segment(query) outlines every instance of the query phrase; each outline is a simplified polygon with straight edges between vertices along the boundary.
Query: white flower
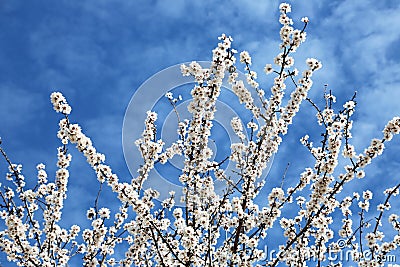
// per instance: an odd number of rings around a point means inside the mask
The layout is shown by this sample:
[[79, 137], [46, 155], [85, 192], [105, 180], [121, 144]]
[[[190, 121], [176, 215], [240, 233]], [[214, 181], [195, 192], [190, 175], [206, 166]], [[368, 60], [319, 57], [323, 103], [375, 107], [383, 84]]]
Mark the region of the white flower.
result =
[[41, 163], [36, 166], [37, 170], [44, 170], [45, 169], [45, 165], [42, 163]]
[[240, 54], [240, 62], [243, 63], [250, 65], [252, 64], [251, 58], [248, 52], [246, 51], [242, 51]]
[[307, 17], [303, 17], [301, 20], [302, 22], [307, 23], [309, 22], [309, 18]]
[[90, 220], [94, 219], [94, 218], [96, 214], [95, 210], [94, 208], [90, 208], [87, 212], [86, 214], [88, 219]]
[[99, 213], [100, 217], [103, 218], [109, 219], [110, 217], [110, 210], [107, 208], [101, 208], [98, 213]]
[[289, 13], [291, 12], [291, 8], [290, 4], [286, 3], [281, 3], [279, 7], [280, 11], [284, 13]]
[[273, 69], [272, 64], [266, 64], [264, 68], [264, 72], [267, 74], [269, 74], [273, 72]]
[[317, 60], [313, 58], [308, 58], [306, 61], [307, 64], [311, 71], [314, 71], [320, 69], [322, 66], [321, 62], [320, 62]]
[[170, 100], [174, 99], [173, 98], [173, 94], [171, 92], [167, 92], [165, 95], [165, 97], [169, 99]]
[[367, 190], [363, 192], [363, 197], [365, 200], [369, 200], [372, 199], [373, 194], [372, 193], [371, 191]]
[[365, 177], [365, 171], [363, 170], [359, 170], [358, 172], [357, 170], [356, 177], [360, 179]]
[[352, 109], [356, 106], [355, 105], [354, 101], [350, 101], [346, 102], [343, 106], [344, 108], [348, 109]]

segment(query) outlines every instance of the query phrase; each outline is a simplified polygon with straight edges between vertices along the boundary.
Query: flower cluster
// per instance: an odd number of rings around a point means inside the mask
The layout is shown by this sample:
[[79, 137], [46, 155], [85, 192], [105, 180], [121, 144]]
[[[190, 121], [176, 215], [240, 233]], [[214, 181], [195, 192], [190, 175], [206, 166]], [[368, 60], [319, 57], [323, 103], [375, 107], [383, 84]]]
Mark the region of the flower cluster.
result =
[[67, 115], [70, 114], [71, 110], [71, 108], [66, 101], [65, 97], [59, 92], [55, 92], [51, 94], [51, 101], [53, 105], [54, 110], [57, 112], [59, 112]]

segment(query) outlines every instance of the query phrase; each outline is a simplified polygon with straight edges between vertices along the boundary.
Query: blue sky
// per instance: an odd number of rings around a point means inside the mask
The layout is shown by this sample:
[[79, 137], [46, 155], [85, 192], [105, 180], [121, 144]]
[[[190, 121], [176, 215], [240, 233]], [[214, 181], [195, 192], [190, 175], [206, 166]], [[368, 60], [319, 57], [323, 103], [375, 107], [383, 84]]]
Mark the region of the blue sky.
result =
[[[279, 36], [278, 11], [279, 1], [229, 1], [218, 3], [210, 0], [200, 1], [104, 1], [5, 1], [0, 1], [0, 133], [4, 148], [14, 162], [23, 163], [25, 175], [34, 178], [36, 164], [42, 162], [48, 165], [49, 175], [55, 171], [56, 149], [59, 144], [56, 134], [59, 115], [53, 112], [49, 99], [50, 93], [55, 90], [63, 92], [73, 109], [71, 120], [79, 122], [98, 150], [106, 154], [108, 162], [121, 178], [128, 180], [130, 175], [123, 156], [121, 141], [122, 125], [125, 111], [135, 90], [152, 75], [172, 65], [193, 60], [210, 60], [212, 49], [216, 46], [220, 33], [226, 33], [234, 38], [233, 46], [239, 51], [246, 50], [252, 55], [254, 68], [262, 76], [262, 68], [267, 63], [271, 63], [278, 52]], [[292, 1], [293, 17], [297, 24], [302, 16], [309, 16], [308, 38], [296, 54], [297, 65], [301, 67], [306, 57], [315, 57], [322, 61], [324, 67], [316, 74], [311, 96], [315, 99], [321, 99], [324, 84], [328, 84], [338, 98], [339, 104], [352, 96], [354, 91], [358, 91], [356, 119], [353, 132], [356, 147], [360, 153], [372, 137], [379, 137], [386, 121], [400, 114], [400, 51], [400, 2], [396, 0], [378, 1], [339, 1]], [[318, 136], [313, 110], [303, 105], [304, 109], [295, 120], [271, 169], [271, 186], [279, 182], [287, 162], [291, 163], [288, 174], [294, 177], [311, 161], [297, 140], [306, 133]], [[92, 186], [96, 177], [83, 160], [71, 147], [74, 159], [71, 169], [68, 205], [64, 213], [68, 221], [74, 221], [76, 217], [82, 218], [82, 210], [91, 205], [94, 198], [84, 199], [82, 195], [95, 196]], [[352, 185], [352, 189], [375, 188], [379, 194], [383, 185], [393, 186], [400, 181], [397, 170], [400, 164], [397, 152], [400, 148], [400, 138], [396, 137], [384, 153], [368, 170], [369, 174], [361, 183]], [[0, 172], [5, 173], [5, 162], [0, 160]], [[262, 78], [267, 90], [270, 80]]]

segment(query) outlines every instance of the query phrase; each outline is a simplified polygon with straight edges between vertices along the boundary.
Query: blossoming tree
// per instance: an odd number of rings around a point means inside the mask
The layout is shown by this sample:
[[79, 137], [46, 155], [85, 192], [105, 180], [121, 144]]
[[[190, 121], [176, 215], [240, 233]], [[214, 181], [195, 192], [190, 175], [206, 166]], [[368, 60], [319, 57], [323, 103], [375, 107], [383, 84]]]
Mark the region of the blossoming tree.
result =
[[[71, 108], [62, 94], [57, 91], [50, 96], [55, 110], [63, 115], [59, 123], [58, 136], [62, 144], [58, 149], [58, 169], [54, 179], [49, 179], [44, 164], [38, 164], [37, 186], [27, 188], [21, 165], [13, 164], [1, 146], [0, 151], [10, 167], [0, 191], [0, 210], [5, 228], [0, 231], [0, 248], [10, 261], [22, 266], [66, 266], [72, 257], [80, 257], [84, 266], [285, 266], [323, 265], [342, 266], [341, 261], [333, 261], [328, 255], [347, 249], [351, 251], [352, 260], [360, 266], [378, 266], [384, 263], [385, 256], [397, 249], [400, 244], [400, 223], [398, 214], [390, 214], [388, 223], [383, 221], [383, 214], [391, 208], [390, 202], [399, 192], [400, 183], [384, 190], [385, 197], [377, 207], [378, 216], [366, 221], [372, 195], [370, 191], [343, 196], [339, 194], [351, 180], [365, 177], [364, 168], [383, 152], [386, 143], [400, 132], [400, 117], [395, 117], [383, 128], [383, 136], [374, 140], [362, 153], [357, 153], [351, 142], [352, 116], [356, 107], [355, 95], [338, 110], [331, 108], [335, 98], [329, 91], [324, 93], [326, 103], [321, 108], [307, 96], [313, 84], [312, 75], [323, 66], [317, 59], [306, 59], [307, 68], [300, 73], [295, 67], [292, 55], [305, 40], [308, 18], [302, 18], [303, 28], [295, 29], [289, 14], [292, 8], [284, 2], [280, 6], [280, 52], [274, 60], [274, 65], [266, 64], [264, 71], [274, 81], [269, 93], [263, 90], [257, 80], [257, 74], [252, 68], [252, 59], [247, 51], [240, 52], [239, 58], [248, 78], [244, 81], [238, 78], [237, 51], [231, 47], [232, 38], [223, 34], [217, 47], [213, 51], [211, 64], [208, 69], [195, 62], [181, 66], [182, 74], [193, 77], [196, 83], [191, 92], [192, 100], [187, 107], [192, 116], [190, 120], [179, 121], [177, 129], [178, 139], [170, 146], [166, 147], [163, 141], [156, 138], [156, 112], [148, 111], [142, 136], [135, 142], [144, 160], [136, 175], [130, 182], [120, 182], [117, 176], [105, 162], [105, 156], [97, 151], [91, 140], [80, 127], [70, 120]], [[270, 190], [267, 200], [254, 201], [268, 179], [260, 179], [270, 160], [277, 151], [303, 101], [309, 102], [315, 108], [318, 124], [323, 127], [320, 143], [312, 142], [307, 134], [300, 140], [314, 159], [314, 164], [305, 168], [293, 188], [276, 187]], [[117, 212], [97, 205], [87, 211], [87, 219], [91, 221], [91, 228], [83, 229], [76, 224], [67, 230], [60, 225], [64, 201], [67, 197], [69, 166], [72, 158], [67, 149], [72, 143], [84, 156], [97, 175], [98, 183], [111, 187], [121, 206]], [[254, 119], [245, 125], [237, 118], [232, 118], [231, 126], [240, 141], [231, 145], [231, 153], [221, 162], [211, 160], [213, 152], [208, 145], [223, 78], [227, 78], [239, 100], [252, 114]], [[182, 185], [182, 198], [176, 200], [174, 191], [160, 203], [156, 200], [158, 193], [155, 189], [144, 189], [143, 184], [157, 164], [163, 164], [177, 155], [183, 156], [184, 160], [179, 179]], [[275, 244], [278, 251], [272, 258], [262, 248], [269, 237], [268, 233], [277, 227], [283, 228], [282, 244]], [[223, 193], [217, 194], [213, 186], [216, 179], [227, 183]], [[235, 162], [235, 170], [227, 172], [221, 166], [226, 159]], [[381, 229], [384, 223], [391, 225], [394, 234], [386, 236]], [[331, 227], [336, 220], [342, 223], [341, 229], [336, 233]], [[343, 172], [337, 169], [339, 159], [347, 162]], [[173, 107], [178, 100], [170, 92], [167, 97]], [[292, 217], [283, 216], [283, 208], [290, 208]], [[337, 209], [341, 211], [342, 218], [332, 216]], [[251, 94], [251, 90], [257, 92], [258, 105]], [[353, 217], [352, 210], [358, 210], [358, 215]], [[245, 135], [246, 126], [251, 136]]]

